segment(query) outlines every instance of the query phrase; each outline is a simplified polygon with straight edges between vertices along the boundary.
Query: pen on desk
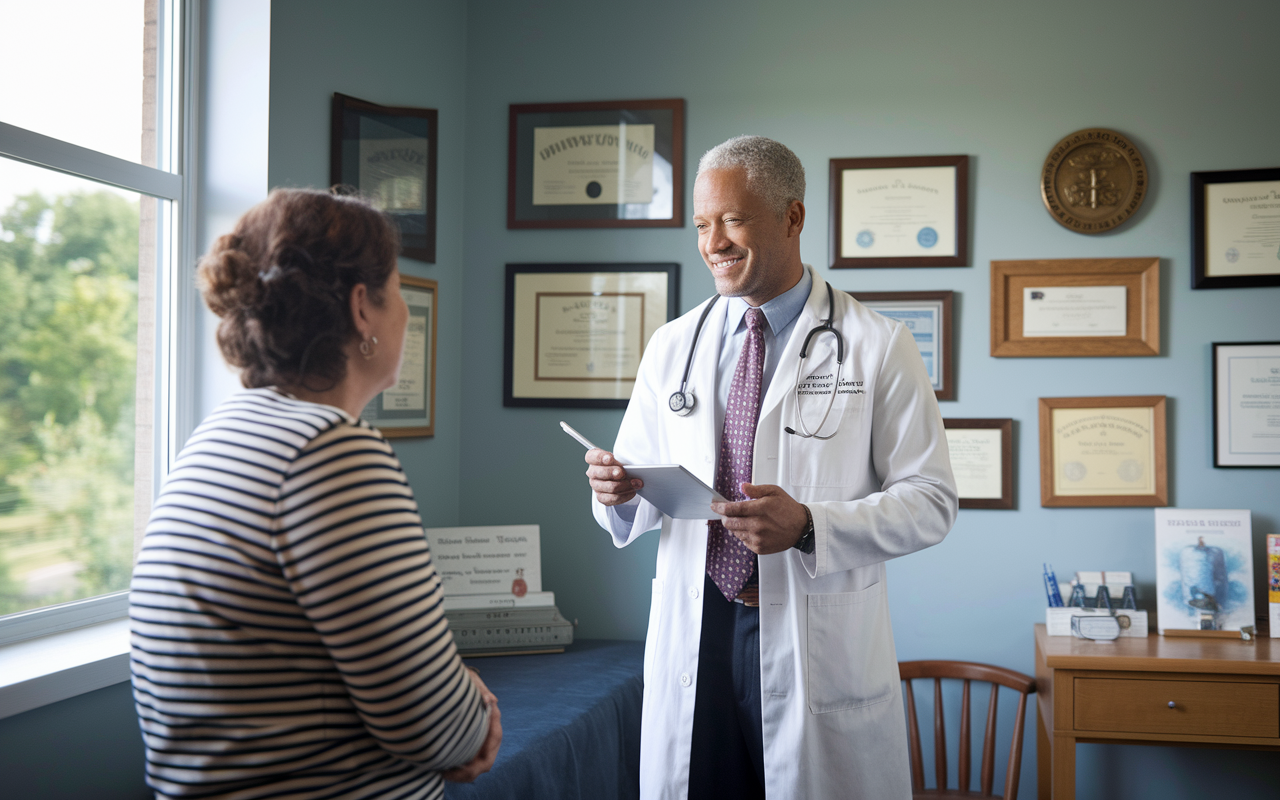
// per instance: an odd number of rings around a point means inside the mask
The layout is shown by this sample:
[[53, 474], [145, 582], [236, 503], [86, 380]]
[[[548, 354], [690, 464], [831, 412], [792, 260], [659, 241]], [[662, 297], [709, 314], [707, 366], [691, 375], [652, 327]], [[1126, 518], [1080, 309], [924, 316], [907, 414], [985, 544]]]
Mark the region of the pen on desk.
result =
[[1059, 590], [1055, 572], [1047, 564], [1043, 564], [1045, 588], [1049, 607], [1062, 607], [1063, 603], [1061, 595]]

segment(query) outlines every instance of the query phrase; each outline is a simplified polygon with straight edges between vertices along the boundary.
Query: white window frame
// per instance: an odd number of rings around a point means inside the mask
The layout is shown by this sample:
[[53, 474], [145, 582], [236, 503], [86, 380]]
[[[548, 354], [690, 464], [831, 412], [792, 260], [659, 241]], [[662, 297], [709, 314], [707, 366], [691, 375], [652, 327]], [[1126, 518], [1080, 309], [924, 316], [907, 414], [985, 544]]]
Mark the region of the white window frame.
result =
[[[195, 183], [199, 41], [200, 0], [161, 0], [157, 12], [157, 167], [146, 166], [25, 129], [0, 122], [0, 156], [168, 201], [157, 218], [156, 339], [152, 465], [152, 501], [157, 493], [181, 446], [195, 425], [194, 356], [196, 349], [196, 293], [192, 271], [181, 267], [195, 262]], [[0, 618], [0, 675], [10, 659], [30, 660], [31, 646], [13, 644], [86, 627], [127, 629], [128, 591], [121, 591], [67, 603], [34, 609]], [[12, 691], [23, 687], [0, 682], [0, 718], [33, 707], [30, 696], [15, 705]], [[141, 534], [135, 530], [135, 550]]]

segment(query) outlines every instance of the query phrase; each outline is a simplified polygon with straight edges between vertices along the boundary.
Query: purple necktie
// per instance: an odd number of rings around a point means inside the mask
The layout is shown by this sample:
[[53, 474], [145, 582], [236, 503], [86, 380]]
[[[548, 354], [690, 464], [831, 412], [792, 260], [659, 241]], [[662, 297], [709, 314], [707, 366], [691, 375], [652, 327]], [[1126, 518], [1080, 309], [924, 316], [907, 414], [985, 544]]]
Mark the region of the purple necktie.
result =
[[[715, 490], [732, 502], [748, 499], [740, 491], [740, 484], [752, 481], [753, 447], [759, 413], [765, 352], [763, 333], [764, 314], [759, 308], [749, 308], [746, 313], [747, 333], [733, 377], [726, 407], [715, 485]], [[733, 600], [738, 596], [754, 570], [756, 556], [717, 519], [708, 522], [708, 536], [706, 570], [726, 599]]]

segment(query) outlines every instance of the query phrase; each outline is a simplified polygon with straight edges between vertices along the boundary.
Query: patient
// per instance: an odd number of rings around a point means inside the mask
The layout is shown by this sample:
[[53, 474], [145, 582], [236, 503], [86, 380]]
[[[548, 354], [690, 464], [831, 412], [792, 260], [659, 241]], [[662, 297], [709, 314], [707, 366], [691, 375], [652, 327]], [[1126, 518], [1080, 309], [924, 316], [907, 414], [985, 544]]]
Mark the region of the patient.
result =
[[396, 269], [398, 234], [386, 217], [359, 199], [303, 190], [279, 190], [243, 216], [200, 262], [198, 275], [205, 302], [221, 319], [216, 339], [227, 362], [240, 369], [245, 389], [226, 400], [198, 427], [176, 460], [155, 505], [133, 577], [131, 600], [133, 688], [146, 750], [148, 781], [160, 798], [435, 798], [443, 796], [443, 779], [468, 781], [491, 768], [503, 735], [496, 699], [458, 657], [443, 611], [441, 587], [411, 490], [395, 454], [379, 433], [357, 418], [363, 406], [397, 379], [408, 315]]

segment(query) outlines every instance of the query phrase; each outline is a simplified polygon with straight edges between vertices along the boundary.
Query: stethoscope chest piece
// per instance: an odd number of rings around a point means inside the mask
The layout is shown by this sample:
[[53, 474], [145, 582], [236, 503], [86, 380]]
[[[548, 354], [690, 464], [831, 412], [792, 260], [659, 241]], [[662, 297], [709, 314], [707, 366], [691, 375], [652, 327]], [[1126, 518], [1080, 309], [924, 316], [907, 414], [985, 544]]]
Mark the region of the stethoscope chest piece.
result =
[[692, 392], [688, 391], [677, 391], [670, 396], [669, 401], [669, 406], [671, 410], [679, 416], [687, 416], [691, 414], [696, 404], [696, 400]]

